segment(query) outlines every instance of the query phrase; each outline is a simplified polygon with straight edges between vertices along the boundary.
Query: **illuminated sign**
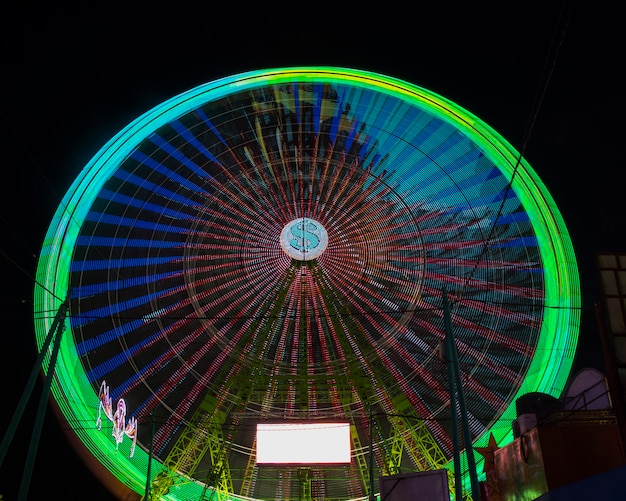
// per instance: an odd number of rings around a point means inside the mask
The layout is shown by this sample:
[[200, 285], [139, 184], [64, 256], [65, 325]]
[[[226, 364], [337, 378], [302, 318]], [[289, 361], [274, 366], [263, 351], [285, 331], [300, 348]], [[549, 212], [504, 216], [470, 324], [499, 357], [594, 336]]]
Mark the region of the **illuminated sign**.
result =
[[280, 236], [280, 244], [284, 252], [293, 259], [301, 261], [307, 261], [315, 259], [321, 255], [327, 247], [328, 241], [328, 236], [326, 230], [320, 222], [306, 217], [303, 217], [290, 221], [283, 229]]
[[110, 398], [108, 385], [103, 381], [100, 388], [99, 397], [98, 416], [96, 422], [98, 430], [101, 430], [102, 424], [102, 412], [113, 424], [112, 435], [115, 439], [117, 449], [123, 440], [124, 436], [128, 436], [132, 441], [129, 457], [133, 457], [137, 438], [137, 428], [138, 426], [136, 418], [132, 417], [126, 423], [126, 402], [122, 399], [118, 400], [116, 408], [114, 413], [111, 397]]
[[350, 463], [351, 448], [350, 429], [350, 423], [327, 422], [311, 423], [261, 423], [257, 424], [257, 464], [327, 464], [331, 463], [342, 464]]

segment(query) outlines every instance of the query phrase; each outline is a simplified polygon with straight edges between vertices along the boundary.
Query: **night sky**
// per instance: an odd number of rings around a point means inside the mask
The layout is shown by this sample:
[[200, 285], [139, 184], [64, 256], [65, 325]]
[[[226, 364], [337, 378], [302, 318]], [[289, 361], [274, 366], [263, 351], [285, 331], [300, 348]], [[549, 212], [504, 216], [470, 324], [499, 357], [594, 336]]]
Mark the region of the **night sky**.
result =
[[[2, 193], [0, 257], [3, 284], [0, 334], [4, 341], [0, 378], [0, 431], [4, 433], [36, 358], [32, 321], [32, 291], [37, 256], [47, 226], [70, 183], [102, 145], [130, 121], [170, 97], [214, 79], [254, 69], [322, 65], [364, 69], [406, 80], [450, 99], [493, 127], [526, 157], [555, 199], [572, 237], [580, 268], [583, 297], [581, 345], [575, 368], [603, 367], [593, 304], [601, 297], [594, 256], [598, 252], [626, 252], [626, 164], [622, 148], [626, 140], [626, 58], [617, 15], [599, 10], [597, 2], [521, 2], [505, 11], [469, 6], [418, 7], [410, 13], [386, 4], [341, 8], [334, 3], [314, 4], [259, 5], [247, 13], [243, 4], [213, 12], [174, 2], [169, 10], [127, 11], [103, 5], [48, 6], [40, 9], [17, 5], [17, 12], [3, 18], [2, 41]], [[34, 470], [29, 500], [57, 494], [68, 500], [113, 500], [81, 463], [48, 410]], [[39, 395], [36, 390], [0, 472], [0, 492], [6, 500], [16, 499]]]

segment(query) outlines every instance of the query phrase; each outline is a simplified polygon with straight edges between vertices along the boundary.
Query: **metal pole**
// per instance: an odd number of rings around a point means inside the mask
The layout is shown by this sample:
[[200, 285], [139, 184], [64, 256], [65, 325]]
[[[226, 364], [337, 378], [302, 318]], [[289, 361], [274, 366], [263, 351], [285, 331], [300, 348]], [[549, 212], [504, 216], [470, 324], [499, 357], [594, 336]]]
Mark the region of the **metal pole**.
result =
[[64, 328], [64, 322], [67, 309], [67, 304], [65, 301], [60, 307], [57, 313], [58, 322], [48, 369], [39, 403], [36, 419], [33, 429], [25, 467], [23, 474], [18, 497], [18, 501], [25, 501], [27, 498], [31, 476], [42, 428], [52, 380], [59, 351], [62, 332]]
[[463, 389], [460, 374], [458, 359], [458, 353], [456, 347], [456, 343], [453, 336], [449, 305], [445, 288], [443, 292], [444, 315], [446, 334], [449, 338], [450, 356], [453, 362], [461, 419], [465, 448], [468, 464], [472, 496], [473, 501], [480, 501], [480, 492], [478, 484], [474, 454], [467, 416], [467, 412]]
[[376, 501], [374, 490], [374, 469], [373, 446], [373, 417], [372, 412], [370, 407], [369, 412], [369, 476], [370, 484], [369, 501]]
[[447, 302], [444, 298], [444, 319], [446, 323], [445, 334], [446, 332], [446, 349], [445, 358], [447, 367], [450, 399], [451, 429], [453, 444], [453, 457], [455, 485], [455, 500], [462, 501], [462, 479], [460, 459], [460, 449], [458, 433], [458, 428], [455, 381], [454, 372], [454, 364], [451, 353], [453, 343], [451, 333], [451, 329], [448, 328], [447, 321]]
[[58, 310], [52, 325], [49, 330], [32, 370], [21, 398], [15, 410], [11, 421], [0, 446], [0, 468], [7, 452], [33, 390], [49, 347], [60, 323], [64, 320], [67, 309], [67, 303], [63, 303]]
[[151, 423], [149, 455], [148, 460], [146, 479], [145, 495], [144, 496], [145, 501], [150, 501], [151, 470], [151, 466], [153, 453], [153, 446], [155, 430], [155, 419], [154, 412], [151, 412], [151, 416], [152, 418]]

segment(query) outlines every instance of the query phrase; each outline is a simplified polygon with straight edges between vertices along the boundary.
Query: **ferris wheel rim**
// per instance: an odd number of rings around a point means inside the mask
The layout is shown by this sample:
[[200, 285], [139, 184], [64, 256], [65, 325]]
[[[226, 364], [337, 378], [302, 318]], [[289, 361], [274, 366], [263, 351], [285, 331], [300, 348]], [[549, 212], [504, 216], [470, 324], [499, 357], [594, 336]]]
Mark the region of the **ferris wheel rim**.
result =
[[[322, 68], [291, 68], [254, 71], [232, 76], [192, 89], [169, 100], [139, 117], [116, 135], [94, 156], [72, 185], [56, 213], [47, 233], [37, 271], [38, 286], [35, 291], [37, 317], [43, 312], [55, 311], [70, 294], [69, 282], [63, 279], [68, 270], [67, 257], [71, 256], [78, 230], [82, 226], [86, 212], [105, 181], [119, 164], [119, 159], [126, 157], [147, 134], [176, 117], [186, 113], [208, 96], [216, 100], [235, 89], [239, 91], [272, 82], [288, 82], [295, 78], [328, 81], [345, 80], [354, 85], [372, 86], [405, 99], [428, 103], [430, 111], [461, 128], [474, 140], [479, 140], [487, 153], [498, 157], [498, 164], [511, 178], [512, 187], [524, 198], [524, 207], [535, 212], [537, 219], [532, 226], [545, 243], [539, 246], [547, 272], [553, 274], [545, 280], [546, 309], [538, 344], [539, 356], [533, 358], [529, 372], [542, 375], [531, 386], [522, 384], [517, 395], [532, 391], [558, 392], [565, 385], [564, 376], [571, 366], [571, 359], [566, 358], [561, 366], [554, 367], [546, 363], [548, 348], [553, 348], [552, 336], [555, 331], [562, 337], [555, 342], [566, 351], [575, 350], [576, 336], [570, 333], [578, 328], [580, 303], [578, 277], [570, 241], [563, 222], [554, 202], [530, 165], [498, 134], [476, 117], [446, 99], [419, 87], [391, 78], [365, 71], [326, 67]], [[62, 353], [67, 367], [76, 367], [76, 350], [69, 337], [65, 336]], [[51, 325], [51, 317], [36, 319], [37, 341], [40, 347]], [[77, 375], [60, 371], [59, 380], [63, 382], [53, 390], [59, 397]], [[97, 403], [97, 395], [77, 395], [86, 407]], [[501, 419], [510, 419], [514, 404], [514, 398], [501, 415]], [[544, 197], [540, 200], [534, 196], [538, 188]]]

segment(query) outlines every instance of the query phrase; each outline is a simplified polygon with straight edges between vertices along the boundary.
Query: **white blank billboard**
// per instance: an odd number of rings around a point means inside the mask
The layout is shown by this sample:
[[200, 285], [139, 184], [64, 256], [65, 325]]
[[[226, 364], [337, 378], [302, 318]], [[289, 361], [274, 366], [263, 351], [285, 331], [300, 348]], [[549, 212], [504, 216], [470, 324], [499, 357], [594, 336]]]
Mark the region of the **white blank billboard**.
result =
[[345, 464], [350, 463], [351, 446], [350, 431], [350, 424], [337, 422], [331, 423], [324, 422], [316, 423], [261, 423], [257, 424], [257, 464]]

